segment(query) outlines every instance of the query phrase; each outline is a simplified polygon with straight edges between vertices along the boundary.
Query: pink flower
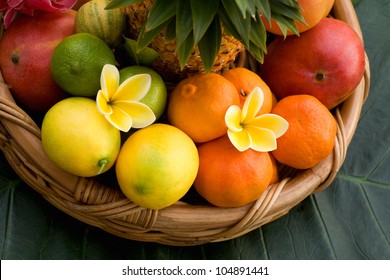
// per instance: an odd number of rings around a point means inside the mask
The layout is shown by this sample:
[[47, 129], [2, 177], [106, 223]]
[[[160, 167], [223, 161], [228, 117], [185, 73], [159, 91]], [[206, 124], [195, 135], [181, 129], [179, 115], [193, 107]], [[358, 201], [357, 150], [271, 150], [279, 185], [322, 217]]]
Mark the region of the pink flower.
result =
[[32, 16], [34, 15], [34, 10], [39, 10], [51, 12], [58, 12], [65, 11], [73, 7], [77, 0], [0, 0], [0, 12], [4, 12], [4, 27], [7, 29], [16, 16], [18, 12]]

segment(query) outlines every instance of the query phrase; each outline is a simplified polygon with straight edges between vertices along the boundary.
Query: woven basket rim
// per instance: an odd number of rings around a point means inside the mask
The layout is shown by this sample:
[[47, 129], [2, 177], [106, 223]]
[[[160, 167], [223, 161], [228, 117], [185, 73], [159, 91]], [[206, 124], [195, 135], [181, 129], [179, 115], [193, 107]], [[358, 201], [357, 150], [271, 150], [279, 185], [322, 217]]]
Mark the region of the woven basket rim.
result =
[[[308, 196], [325, 188], [332, 182], [344, 161], [348, 146], [355, 132], [362, 107], [369, 93], [370, 81], [369, 61], [366, 54], [366, 64], [364, 76], [350, 97], [333, 111], [338, 127], [334, 150], [328, 157], [313, 168], [301, 171], [286, 169], [281, 181], [268, 187], [262, 197], [253, 203], [238, 208], [221, 208], [209, 205], [191, 205], [181, 201], [161, 210], [153, 210], [145, 209], [129, 201], [119, 190], [103, 184], [92, 178], [83, 178], [69, 174], [56, 166], [45, 156], [40, 140], [40, 129], [25, 111], [16, 104], [0, 72], [0, 146], [9, 164], [24, 181], [53, 205], [65, 213], [81, 221], [123, 238], [178, 246], [188, 246], [231, 239], [242, 235], [274, 220], [284, 215]], [[357, 33], [363, 39], [358, 20], [352, 3], [348, 0], [335, 0], [332, 14], [337, 18], [347, 22]], [[250, 64], [250, 60], [244, 60]]]

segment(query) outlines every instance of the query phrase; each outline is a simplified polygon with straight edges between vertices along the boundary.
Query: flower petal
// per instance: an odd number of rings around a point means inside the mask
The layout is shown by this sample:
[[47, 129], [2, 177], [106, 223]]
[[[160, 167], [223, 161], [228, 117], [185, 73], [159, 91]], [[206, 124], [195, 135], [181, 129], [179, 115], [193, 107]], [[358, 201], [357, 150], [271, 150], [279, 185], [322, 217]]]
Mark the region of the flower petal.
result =
[[251, 147], [252, 142], [251, 138], [249, 134], [246, 130], [242, 130], [241, 132], [234, 132], [228, 129], [227, 134], [232, 144], [241, 152], [246, 150]]
[[275, 135], [271, 130], [262, 128], [254, 127], [248, 127], [247, 130], [252, 140], [252, 142], [250, 148], [257, 151], [262, 152], [267, 152], [275, 150], [277, 148], [277, 144]]
[[122, 82], [116, 92], [112, 98], [112, 100], [118, 101], [121, 100], [131, 100], [138, 101], [142, 99], [148, 92], [150, 88], [151, 84], [151, 76], [148, 74], [139, 74], [132, 76]]
[[9, 0], [7, 1], [2, 1], [5, 3], [1, 5], [0, 6], [6, 5], [4, 4], [7, 3], [9, 7], [15, 9], [20, 9], [22, 5], [23, 7], [24, 1], [22, 0]]
[[253, 118], [257, 115], [261, 108], [263, 104], [264, 100], [264, 94], [262, 90], [258, 87], [255, 87], [245, 100], [242, 111], [242, 117], [241, 122], [244, 122]]
[[5, 30], [6, 29], [10, 26], [11, 22], [16, 18], [17, 13], [15, 9], [10, 8], [5, 12], [3, 22]]
[[106, 119], [116, 128], [124, 132], [128, 132], [131, 128], [133, 124], [133, 122], [132, 117], [118, 107], [112, 106], [113, 112], [113, 113], [109, 115], [105, 115]]
[[113, 113], [113, 109], [112, 108], [109, 104], [109, 101], [107, 100], [105, 95], [103, 91], [101, 90], [100, 89], [97, 95], [96, 100], [98, 111], [104, 115], [109, 115]]
[[241, 121], [241, 109], [240, 107], [236, 105], [233, 105], [229, 107], [225, 114], [225, 124], [227, 125], [228, 129], [233, 131], [234, 132], [239, 132], [242, 130]]
[[37, 10], [41, 10], [51, 12], [58, 12], [65, 11], [73, 7], [77, 1], [75, 0], [25, 0], [25, 5], [33, 9]]
[[131, 116], [133, 122], [132, 126], [135, 128], [142, 128], [147, 126], [153, 123], [156, 119], [156, 117], [153, 111], [146, 105], [140, 102], [134, 101], [118, 101], [114, 102], [113, 107], [115, 107], [119, 108], [124, 112], [130, 116]]
[[271, 130], [275, 135], [276, 138], [278, 138], [284, 134], [287, 130], [289, 125], [287, 121], [282, 117], [278, 115], [274, 114], [262, 114], [264, 115], [260, 115], [246, 123], [246, 125], [252, 127], [254, 126], [263, 128]]
[[118, 69], [113, 65], [109, 64], [107, 64], [103, 67], [100, 80], [102, 93], [104, 94], [107, 101], [110, 101], [113, 97], [119, 86], [119, 84], [120, 78]]

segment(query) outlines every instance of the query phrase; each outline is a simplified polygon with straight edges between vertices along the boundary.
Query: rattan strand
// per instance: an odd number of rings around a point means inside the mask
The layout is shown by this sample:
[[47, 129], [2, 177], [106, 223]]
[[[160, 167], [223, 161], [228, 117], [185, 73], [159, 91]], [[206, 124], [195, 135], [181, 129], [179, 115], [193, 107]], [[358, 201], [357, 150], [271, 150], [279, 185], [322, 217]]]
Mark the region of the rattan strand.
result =
[[[361, 82], [350, 97], [333, 112], [338, 125], [335, 148], [328, 157], [312, 169], [301, 171], [282, 166], [280, 171], [281, 181], [269, 187], [260, 199], [246, 206], [234, 208], [220, 208], [209, 205], [192, 205], [188, 203], [180, 202], [161, 210], [151, 210], [145, 209], [127, 200], [117, 188], [105, 185], [92, 178], [81, 178], [67, 173], [55, 166], [44, 154], [40, 140], [40, 130], [33, 120], [21, 109], [17, 106], [11, 96], [9, 88], [0, 76], [0, 147], [11, 166], [24, 181], [53, 205], [65, 213], [81, 221], [123, 238], [172, 245], [186, 246], [226, 240], [240, 236], [274, 220], [284, 215], [310, 195], [322, 190], [330, 185], [343, 163], [346, 155], [348, 146], [354, 134], [363, 104], [368, 95], [370, 83], [370, 73], [367, 56], [365, 74]], [[348, 0], [336, 0], [332, 12], [333, 16], [350, 24], [361, 37], [362, 35], [352, 3]], [[248, 56], [242, 55], [237, 59], [237, 64], [257, 71], [258, 63]]]

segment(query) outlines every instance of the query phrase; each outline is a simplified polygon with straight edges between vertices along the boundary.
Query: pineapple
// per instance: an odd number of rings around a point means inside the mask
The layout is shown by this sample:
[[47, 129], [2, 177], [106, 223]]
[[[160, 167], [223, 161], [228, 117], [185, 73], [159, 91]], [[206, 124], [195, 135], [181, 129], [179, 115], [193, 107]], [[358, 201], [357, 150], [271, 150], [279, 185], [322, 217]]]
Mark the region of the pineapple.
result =
[[[162, 30], [150, 43], [149, 47], [155, 49], [160, 55], [158, 59], [153, 63], [153, 68], [162, 75], [165, 80], [172, 81], [184, 78], [193, 73], [203, 72], [207, 71], [203, 65], [199, 49], [199, 47], [195, 46], [192, 51], [185, 65], [180, 65], [179, 57], [176, 48], [176, 40], [166, 40], [166, 30]], [[209, 68], [208, 71], [218, 72], [229, 66], [235, 61], [237, 54], [245, 49], [243, 44], [232, 36], [222, 32], [221, 47], [210, 70]], [[144, 0], [144, 1], [125, 7], [124, 10], [129, 20], [130, 26], [130, 33], [133, 38], [138, 38], [143, 25], [153, 4], [153, 0]]]
[[249, 1], [235, 0], [113, 0], [106, 8], [113, 8], [122, 7], [128, 18], [130, 25], [130, 33], [133, 38], [137, 39], [138, 51], [148, 46], [156, 50], [160, 56], [153, 64], [153, 68], [169, 81], [177, 81], [194, 73], [205, 72], [218, 72], [231, 66], [239, 53], [246, 50], [258, 61], [262, 63], [266, 48], [267, 35], [260, 16], [264, 16], [267, 20], [274, 19], [286, 35], [288, 30], [298, 35], [294, 20], [303, 21], [300, 11], [300, 7], [296, 0], [253, 0]]

